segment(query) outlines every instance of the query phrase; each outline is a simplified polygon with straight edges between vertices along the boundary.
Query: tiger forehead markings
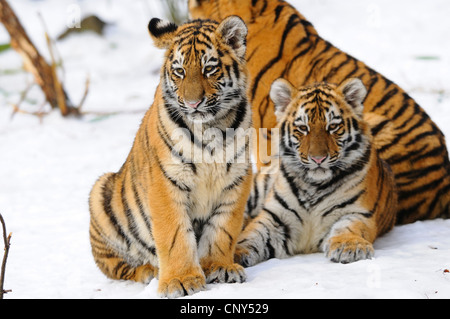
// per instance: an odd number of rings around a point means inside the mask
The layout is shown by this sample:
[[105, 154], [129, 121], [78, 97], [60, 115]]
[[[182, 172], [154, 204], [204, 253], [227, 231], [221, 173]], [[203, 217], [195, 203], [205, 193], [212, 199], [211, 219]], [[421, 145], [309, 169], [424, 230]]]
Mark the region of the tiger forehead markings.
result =
[[[154, 102], [145, 115], [126, 161], [117, 173], [108, 173], [100, 177], [93, 187], [90, 196], [90, 237], [93, 256], [98, 267], [110, 278], [132, 280], [147, 283], [154, 277], [159, 276], [158, 294], [163, 297], [178, 297], [191, 294], [206, 288], [206, 283], [217, 282], [223, 283], [242, 282], [246, 277], [243, 267], [233, 262], [237, 238], [242, 228], [244, 211], [251, 185], [250, 142], [247, 138], [242, 144], [239, 132], [251, 128], [251, 111], [247, 96], [247, 78], [245, 56], [247, 28], [239, 17], [231, 16], [219, 23], [207, 20], [195, 20], [180, 26], [154, 18], [149, 22], [149, 31], [157, 48], [167, 49], [160, 76], [161, 80], [156, 92]], [[237, 152], [216, 156], [237, 144], [241, 145]], [[214, 161], [196, 160], [197, 153], [213, 157]], [[223, 138], [214, 139], [214, 134]], [[227, 134], [230, 127], [233, 134]]]

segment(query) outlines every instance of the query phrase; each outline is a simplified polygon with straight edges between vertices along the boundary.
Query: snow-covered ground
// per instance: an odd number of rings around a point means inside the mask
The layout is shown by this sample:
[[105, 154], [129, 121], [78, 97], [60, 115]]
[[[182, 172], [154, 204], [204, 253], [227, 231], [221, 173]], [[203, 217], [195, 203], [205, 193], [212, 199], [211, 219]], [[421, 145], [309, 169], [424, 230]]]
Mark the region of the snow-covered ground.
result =
[[[64, 63], [64, 84], [72, 101], [77, 104], [83, 94], [85, 81], [88, 73], [91, 81], [89, 94], [83, 109], [87, 114], [81, 119], [64, 119], [56, 110], [40, 120], [37, 116], [18, 113], [12, 117], [13, 107], [33, 78], [21, 70], [21, 58], [12, 49], [0, 54], [0, 212], [6, 220], [8, 232], [12, 232], [12, 243], [6, 269], [5, 289], [13, 289], [4, 298], [156, 298], [157, 279], [147, 285], [109, 280], [97, 269], [91, 256], [88, 232], [89, 218], [87, 199], [91, 187], [100, 174], [118, 170], [125, 159], [146, 108], [152, 103], [163, 53], [153, 47], [146, 28], [149, 18], [163, 14], [155, 0], [107, 0], [87, 1], [61, 0], [15, 0], [10, 2], [37, 47], [48, 57], [42, 24], [37, 12], [41, 12], [51, 36], [55, 37], [74, 21], [78, 11], [83, 16], [93, 13], [114, 24], [108, 27], [105, 38], [92, 34], [74, 35], [56, 44]], [[432, 220], [397, 227], [375, 242], [375, 258], [346, 265], [329, 262], [321, 253], [298, 256], [283, 260], [273, 259], [247, 269], [248, 281], [242, 284], [210, 284], [207, 289], [188, 298], [450, 298], [450, 234], [450, 220]], [[450, 26], [450, 3], [446, 0], [415, 1], [361, 0], [297, 0], [291, 2], [313, 23], [323, 37], [398, 83], [414, 97], [448, 136], [450, 136]], [[41, 110], [44, 98], [38, 87], [34, 86], [20, 105], [21, 109], [31, 112]], [[0, 26], [0, 44], [9, 42], [8, 33]]]

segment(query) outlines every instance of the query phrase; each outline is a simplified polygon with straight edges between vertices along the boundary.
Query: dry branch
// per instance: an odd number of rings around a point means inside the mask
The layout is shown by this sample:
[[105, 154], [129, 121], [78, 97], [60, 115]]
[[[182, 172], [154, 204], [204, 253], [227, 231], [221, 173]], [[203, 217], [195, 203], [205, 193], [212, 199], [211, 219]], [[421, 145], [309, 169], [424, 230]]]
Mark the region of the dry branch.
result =
[[0, 299], [3, 299], [3, 295], [6, 293], [11, 292], [11, 290], [4, 290], [3, 288], [4, 280], [4, 276], [6, 268], [6, 263], [9, 251], [11, 236], [12, 236], [11, 232], [7, 237], [6, 234], [6, 226], [3, 218], [1, 214], [0, 215], [0, 220], [2, 225], [3, 233], [3, 238], [5, 247], [4, 250], [5, 250], [1, 268], [0, 277]]
[[41, 88], [45, 95], [48, 102], [52, 108], [59, 108], [63, 116], [72, 115], [79, 115], [78, 109], [73, 106], [64, 90], [64, 89], [56, 74], [55, 65], [50, 66], [40, 54], [26, 33], [19, 20], [6, 0], [0, 0], [0, 22], [3, 23], [11, 38], [11, 47], [15, 49], [23, 58], [26, 69], [33, 74], [35, 80]]

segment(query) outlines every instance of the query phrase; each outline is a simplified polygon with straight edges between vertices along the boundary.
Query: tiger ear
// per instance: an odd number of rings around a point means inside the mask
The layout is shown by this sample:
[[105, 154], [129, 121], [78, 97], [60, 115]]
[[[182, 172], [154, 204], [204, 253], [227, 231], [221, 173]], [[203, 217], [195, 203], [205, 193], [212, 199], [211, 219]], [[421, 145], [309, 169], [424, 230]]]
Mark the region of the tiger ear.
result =
[[363, 83], [360, 79], [356, 78], [351, 78], [346, 80], [340, 85], [338, 89], [343, 95], [345, 100], [353, 109], [358, 116], [361, 117], [363, 116], [363, 102], [367, 94], [367, 91]]
[[270, 91], [270, 99], [274, 102], [275, 106], [275, 113], [278, 120], [279, 120], [286, 110], [287, 107], [291, 102], [296, 91], [295, 87], [288, 81], [284, 79], [280, 78], [272, 83]]
[[151, 36], [153, 40], [156, 47], [163, 49], [167, 49], [172, 43], [176, 32], [179, 26], [171, 22], [162, 20], [158, 18], [153, 18], [149, 23], [148, 28]]
[[246, 50], [246, 39], [248, 31], [247, 26], [241, 18], [237, 16], [229, 16], [221, 22], [217, 29], [216, 33], [223, 38], [224, 42], [235, 50], [237, 54], [240, 58], [244, 58]]

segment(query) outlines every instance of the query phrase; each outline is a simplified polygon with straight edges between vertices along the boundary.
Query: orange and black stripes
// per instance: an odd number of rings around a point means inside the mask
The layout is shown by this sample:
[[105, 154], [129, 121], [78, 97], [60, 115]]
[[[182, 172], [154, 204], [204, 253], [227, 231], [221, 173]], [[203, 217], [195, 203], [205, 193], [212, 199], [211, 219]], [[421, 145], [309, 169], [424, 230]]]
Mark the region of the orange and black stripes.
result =
[[[380, 157], [389, 164], [394, 174], [399, 191], [399, 209], [397, 222], [401, 224], [429, 218], [450, 216], [450, 166], [447, 148], [443, 134], [420, 106], [405, 92], [397, 85], [360, 61], [340, 50], [319, 36], [310, 22], [288, 3], [280, 0], [245, 0], [237, 2], [225, 0], [189, 0], [189, 7], [192, 17], [218, 19], [234, 14], [243, 18], [249, 28], [247, 53], [248, 67], [251, 77], [250, 94], [253, 111], [253, 122], [256, 129], [263, 128], [269, 129], [268, 133], [265, 137], [268, 141], [258, 141], [258, 146], [267, 148], [266, 153], [270, 154], [272, 134], [269, 130], [276, 126], [275, 107], [269, 97], [270, 86], [274, 80], [281, 77], [291, 82], [296, 88], [318, 82], [341, 83], [352, 76], [361, 79], [367, 89], [367, 96], [364, 102], [366, 114], [373, 113], [385, 118], [372, 127], [372, 134], [377, 141], [376, 146]], [[271, 163], [269, 158], [258, 157], [258, 167]], [[270, 37], [266, 34], [270, 29]]]
[[350, 79], [338, 87], [323, 83], [296, 89], [284, 80], [278, 80], [272, 86], [271, 97], [276, 105], [280, 131], [278, 171], [266, 175], [261, 170], [255, 177], [252, 191], [247, 206], [247, 214], [250, 219], [239, 239], [236, 258], [242, 265], [249, 266], [273, 257], [282, 258], [301, 253], [324, 251], [331, 260], [344, 263], [373, 257], [372, 242], [380, 235], [390, 230], [395, 224], [397, 197], [393, 174], [389, 166], [379, 157], [373, 145], [369, 127], [362, 117], [362, 101], [366, 95], [360, 79]]
[[[91, 214], [90, 235], [93, 256], [99, 268], [110, 278], [147, 282], [159, 275], [158, 294], [164, 297], [177, 297], [203, 290], [208, 282], [241, 282], [246, 279], [242, 266], [234, 263], [233, 258], [238, 235], [242, 228], [244, 211], [251, 184], [250, 146], [248, 141], [235, 153], [224, 152], [238, 140], [237, 133], [229, 134], [229, 130], [249, 130], [251, 126], [251, 110], [247, 98], [247, 72], [244, 58], [247, 28], [239, 17], [230, 17], [221, 22], [196, 20], [180, 26], [154, 18], [149, 24], [149, 31], [157, 47], [168, 49], [161, 73], [161, 81], [156, 91], [154, 102], [143, 118], [132, 148], [124, 164], [117, 173], [108, 173], [99, 178], [90, 193], [90, 210]], [[212, 131], [223, 137], [215, 140], [207, 133]]]

